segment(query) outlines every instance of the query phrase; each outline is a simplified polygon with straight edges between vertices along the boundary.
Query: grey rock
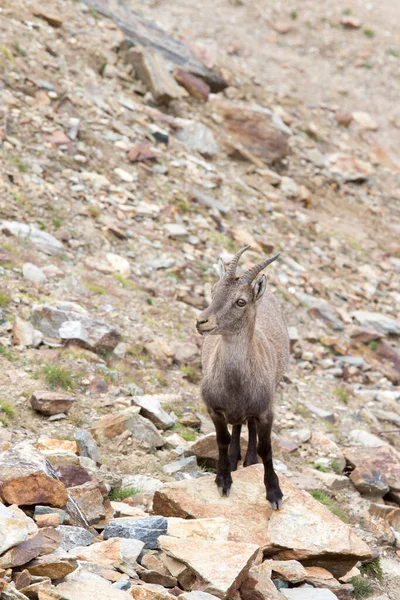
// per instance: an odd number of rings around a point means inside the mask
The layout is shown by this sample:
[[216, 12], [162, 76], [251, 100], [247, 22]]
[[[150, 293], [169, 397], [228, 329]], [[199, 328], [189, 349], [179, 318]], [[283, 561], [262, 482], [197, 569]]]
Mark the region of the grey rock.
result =
[[146, 494], [150, 494], [161, 489], [163, 483], [157, 479], [143, 475], [130, 475], [123, 477], [121, 485], [122, 490], [130, 488], [133, 488], [142, 492]]
[[35, 506], [34, 515], [33, 514], [34, 520], [38, 515], [53, 514], [58, 514], [60, 517], [60, 521], [61, 525], [69, 523], [70, 519], [69, 514], [65, 511], [61, 509], [54, 508], [47, 506], [38, 505]]
[[95, 351], [113, 350], [121, 339], [120, 333], [113, 327], [102, 321], [89, 318], [86, 311], [74, 303], [61, 303], [37, 305], [33, 306], [32, 321], [36, 328], [40, 330], [45, 337], [62, 341], [72, 341], [83, 346]]
[[307, 406], [311, 412], [320, 418], [332, 423], [335, 422], [335, 415], [331, 412], [316, 406], [308, 402]]
[[40, 283], [44, 282], [47, 278], [41, 269], [35, 265], [31, 263], [25, 263], [22, 268], [23, 276], [25, 280], [35, 283]]
[[180, 365], [184, 365], [192, 362], [197, 358], [199, 358], [200, 352], [198, 347], [195, 343], [191, 342], [176, 342], [171, 344], [171, 348], [174, 352], [175, 356], [174, 360]]
[[307, 153], [307, 160], [311, 162], [316, 166], [321, 168], [325, 166], [326, 161], [325, 156], [316, 148], [312, 148], [314, 149], [310, 149]]
[[296, 198], [298, 195], [298, 186], [296, 182], [291, 178], [286, 176], [283, 176], [281, 180], [280, 185], [282, 192], [284, 193], [286, 197], [291, 198]]
[[163, 472], [169, 475], [174, 475], [179, 472], [184, 473], [192, 473], [197, 471], [198, 469], [197, 459], [196, 456], [189, 456], [191, 457], [183, 458], [179, 459], [168, 464], [163, 467]]
[[393, 335], [400, 336], [400, 321], [377, 312], [361, 311], [357, 311], [353, 313], [354, 319], [362, 326], [373, 329], [385, 335]]
[[69, 526], [64, 525], [56, 526], [56, 530], [60, 533], [61, 537], [61, 541], [60, 546], [64, 551], [68, 551], [76, 547], [89, 546], [94, 542], [95, 536], [89, 531], [81, 527]]
[[216, 156], [219, 151], [217, 143], [211, 130], [203, 124], [195, 121], [185, 121], [181, 129], [178, 130], [176, 134], [177, 139], [183, 142], [187, 150], [191, 152], [197, 152], [206, 157]]
[[388, 442], [369, 432], [364, 430], [353, 430], [349, 432], [353, 441], [357, 444], [367, 447], [378, 447], [384, 445], [389, 445]]
[[340, 316], [337, 310], [325, 300], [301, 292], [297, 292], [296, 296], [304, 305], [310, 308], [315, 316], [328, 324], [333, 330], [343, 330], [344, 326], [341, 321]]
[[283, 595], [290, 600], [337, 600], [337, 596], [333, 592], [328, 589], [324, 588], [319, 588], [307, 587], [303, 587], [293, 588], [286, 588], [280, 590]]
[[132, 539], [137, 539], [145, 543], [144, 549], [158, 549], [157, 541], [160, 535], [167, 535], [168, 523], [166, 517], [153, 516], [152, 517], [134, 518], [123, 518], [112, 520], [107, 524], [104, 530], [104, 540], [114, 537], [118, 537]]
[[40, 250], [49, 255], [55, 255], [59, 254], [63, 251], [63, 247], [62, 243], [50, 234], [37, 228], [33, 225], [29, 225], [13, 221], [2, 221], [0, 224], [0, 231], [1, 231], [7, 234], [23, 238], [27, 238], [40, 249]]
[[184, 593], [180, 595], [181, 600], [217, 600], [217, 597], [213, 595], [206, 592], [198, 591], [193, 591], [189, 592], [184, 592]]
[[92, 459], [95, 463], [100, 464], [101, 462], [101, 456], [100, 451], [97, 444], [91, 434], [87, 431], [82, 429], [75, 430], [75, 439], [78, 445], [80, 457], [86, 457]]
[[189, 233], [185, 226], [181, 224], [177, 223], [171, 223], [165, 225], [164, 228], [166, 231], [169, 237], [173, 239], [180, 240], [187, 240]]
[[164, 430], [168, 429], [174, 426], [176, 420], [163, 410], [157, 396], [147, 395], [135, 396], [133, 399], [134, 404], [140, 407], [140, 414], [151, 421], [157, 428]]

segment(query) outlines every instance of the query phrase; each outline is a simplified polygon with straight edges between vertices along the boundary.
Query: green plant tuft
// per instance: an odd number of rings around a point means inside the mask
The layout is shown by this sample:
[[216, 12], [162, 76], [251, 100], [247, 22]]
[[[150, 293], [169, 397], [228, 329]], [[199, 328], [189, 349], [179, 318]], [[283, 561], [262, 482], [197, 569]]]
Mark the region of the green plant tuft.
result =
[[16, 414], [15, 408], [12, 405], [5, 401], [0, 401], [0, 421], [3, 425], [4, 427], [8, 427], [11, 423], [11, 421], [15, 418]]
[[138, 489], [140, 488], [129, 487], [124, 489], [119, 488], [113, 488], [111, 491], [109, 495], [110, 500], [115, 501], [122, 501], [128, 498], [138, 494], [143, 490]]
[[34, 375], [37, 379], [41, 375], [45, 376], [46, 383], [51, 387], [56, 387], [61, 388], [67, 390], [72, 390], [75, 388], [75, 384], [73, 380], [73, 376], [71, 372], [63, 367], [55, 365], [46, 365], [40, 370], [35, 372]]
[[334, 500], [323, 491], [318, 489], [316, 489], [311, 491], [311, 496], [322, 504], [323, 504], [336, 516], [346, 523], [349, 523], [349, 518], [342, 510]]
[[373, 38], [375, 35], [375, 33], [373, 29], [369, 28], [365, 28], [364, 31], [364, 35], [369, 38]]
[[10, 301], [8, 296], [3, 292], [0, 291], [0, 307], [2, 307], [4, 308], [8, 306], [9, 302]]
[[334, 391], [335, 395], [345, 404], [347, 405], [349, 400], [349, 395], [347, 391], [345, 389], [341, 388], [336, 388]]
[[362, 564], [360, 568], [360, 573], [368, 577], [373, 578], [377, 580], [381, 583], [383, 579], [383, 575], [382, 568], [380, 562], [380, 557], [376, 557], [376, 558], [368, 562]]
[[373, 587], [371, 583], [365, 578], [361, 577], [353, 577], [350, 581], [354, 588], [353, 593], [353, 597], [358, 600], [362, 599], [367, 598], [372, 595], [373, 591]]

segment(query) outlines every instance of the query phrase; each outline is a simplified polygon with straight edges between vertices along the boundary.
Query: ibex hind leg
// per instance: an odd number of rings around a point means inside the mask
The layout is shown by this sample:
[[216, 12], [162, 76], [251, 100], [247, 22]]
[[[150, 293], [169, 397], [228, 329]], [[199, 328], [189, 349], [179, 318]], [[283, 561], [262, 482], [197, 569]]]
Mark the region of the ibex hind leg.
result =
[[255, 418], [249, 418], [247, 423], [248, 427], [249, 438], [247, 451], [243, 465], [246, 467], [258, 463], [257, 448], [257, 426]]
[[257, 421], [258, 439], [258, 444], [257, 449], [258, 453], [262, 459], [264, 466], [264, 481], [266, 489], [266, 496], [273, 509], [281, 509], [283, 494], [280, 487], [278, 477], [274, 470], [272, 458], [271, 433], [272, 427], [272, 415], [265, 421]]
[[241, 425], [233, 425], [232, 432], [232, 436], [229, 448], [229, 456], [231, 471], [236, 471], [238, 463], [241, 459], [241, 447], [240, 443]]
[[219, 413], [210, 413], [215, 427], [219, 454], [216, 482], [220, 496], [229, 496], [232, 483], [231, 472], [231, 468], [229, 456], [229, 447], [231, 440], [231, 435], [230, 435], [225, 417]]

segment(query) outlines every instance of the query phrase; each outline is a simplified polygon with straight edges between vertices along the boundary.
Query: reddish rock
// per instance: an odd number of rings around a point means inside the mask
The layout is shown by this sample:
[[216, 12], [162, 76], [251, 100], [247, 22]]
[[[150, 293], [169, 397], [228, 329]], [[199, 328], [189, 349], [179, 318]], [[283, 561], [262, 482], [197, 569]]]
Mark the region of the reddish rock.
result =
[[30, 400], [32, 408], [38, 412], [47, 416], [62, 413], [68, 413], [70, 409], [75, 401], [76, 400], [69, 395], [51, 391], [41, 391], [43, 390], [33, 392]]
[[271, 111], [258, 107], [250, 107], [243, 104], [232, 104], [220, 102], [213, 104], [213, 109], [223, 118], [223, 123], [231, 145], [230, 155], [242, 154], [241, 158], [247, 158], [240, 149], [242, 148], [253, 156], [267, 163], [281, 160], [289, 154], [289, 147], [288, 143], [289, 131], [286, 126], [279, 128], [276, 124]]
[[56, 475], [47, 461], [36, 449], [23, 441], [0, 455], [0, 497], [9, 504], [26, 505], [46, 504], [57, 507], [62, 507], [66, 505], [68, 499], [68, 495], [64, 484], [56, 479]]
[[375, 480], [384, 481], [390, 487], [391, 491], [400, 492], [400, 452], [388, 444], [373, 448], [371, 453], [371, 448], [363, 447], [349, 447], [343, 449], [344, 454], [349, 463], [356, 468], [356, 475], [364, 473], [374, 474]]
[[127, 157], [130, 162], [139, 162], [152, 161], [156, 159], [157, 153], [153, 150], [152, 150], [149, 142], [145, 140], [137, 143], [129, 151]]
[[206, 82], [182, 69], [176, 68], [174, 71], [174, 76], [177, 82], [186, 89], [189, 93], [191, 95], [205, 101], [207, 100], [210, 93], [210, 87]]
[[62, 579], [67, 575], [75, 570], [78, 566], [77, 561], [65, 555], [58, 553], [52, 553], [35, 559], [26, 565], [26, 568], [32, 576], [48, 577], [52, 580], [58, 580]]
[[61, 536], [55, 529], [49, 528], [44, 528], [39, 531], [17, 546], [11, 549], [0, 557], [0, 567], [5, 568], [16, 567], [27, 563], [38, 556], [48, 554], [57, 549], [61, 541]]
[[69, 488], [69, 493], [74, 500], [76, 501], [86, 518], [89, 524], [96, 524], [106, 517], [106, 509], [104, 505], [104, 499], [99, 486], [98, 482], [91, 481], [78, 486]]

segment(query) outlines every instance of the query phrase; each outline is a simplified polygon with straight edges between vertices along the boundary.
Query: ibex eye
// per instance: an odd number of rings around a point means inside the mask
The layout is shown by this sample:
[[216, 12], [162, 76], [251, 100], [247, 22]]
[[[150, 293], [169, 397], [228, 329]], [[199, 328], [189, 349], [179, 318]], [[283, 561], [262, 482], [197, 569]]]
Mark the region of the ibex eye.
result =
[[236, 305], [240, 307], [244, 307], [247, 303], [246, 300], [242, 299], [238, 299], [236, 302]]

